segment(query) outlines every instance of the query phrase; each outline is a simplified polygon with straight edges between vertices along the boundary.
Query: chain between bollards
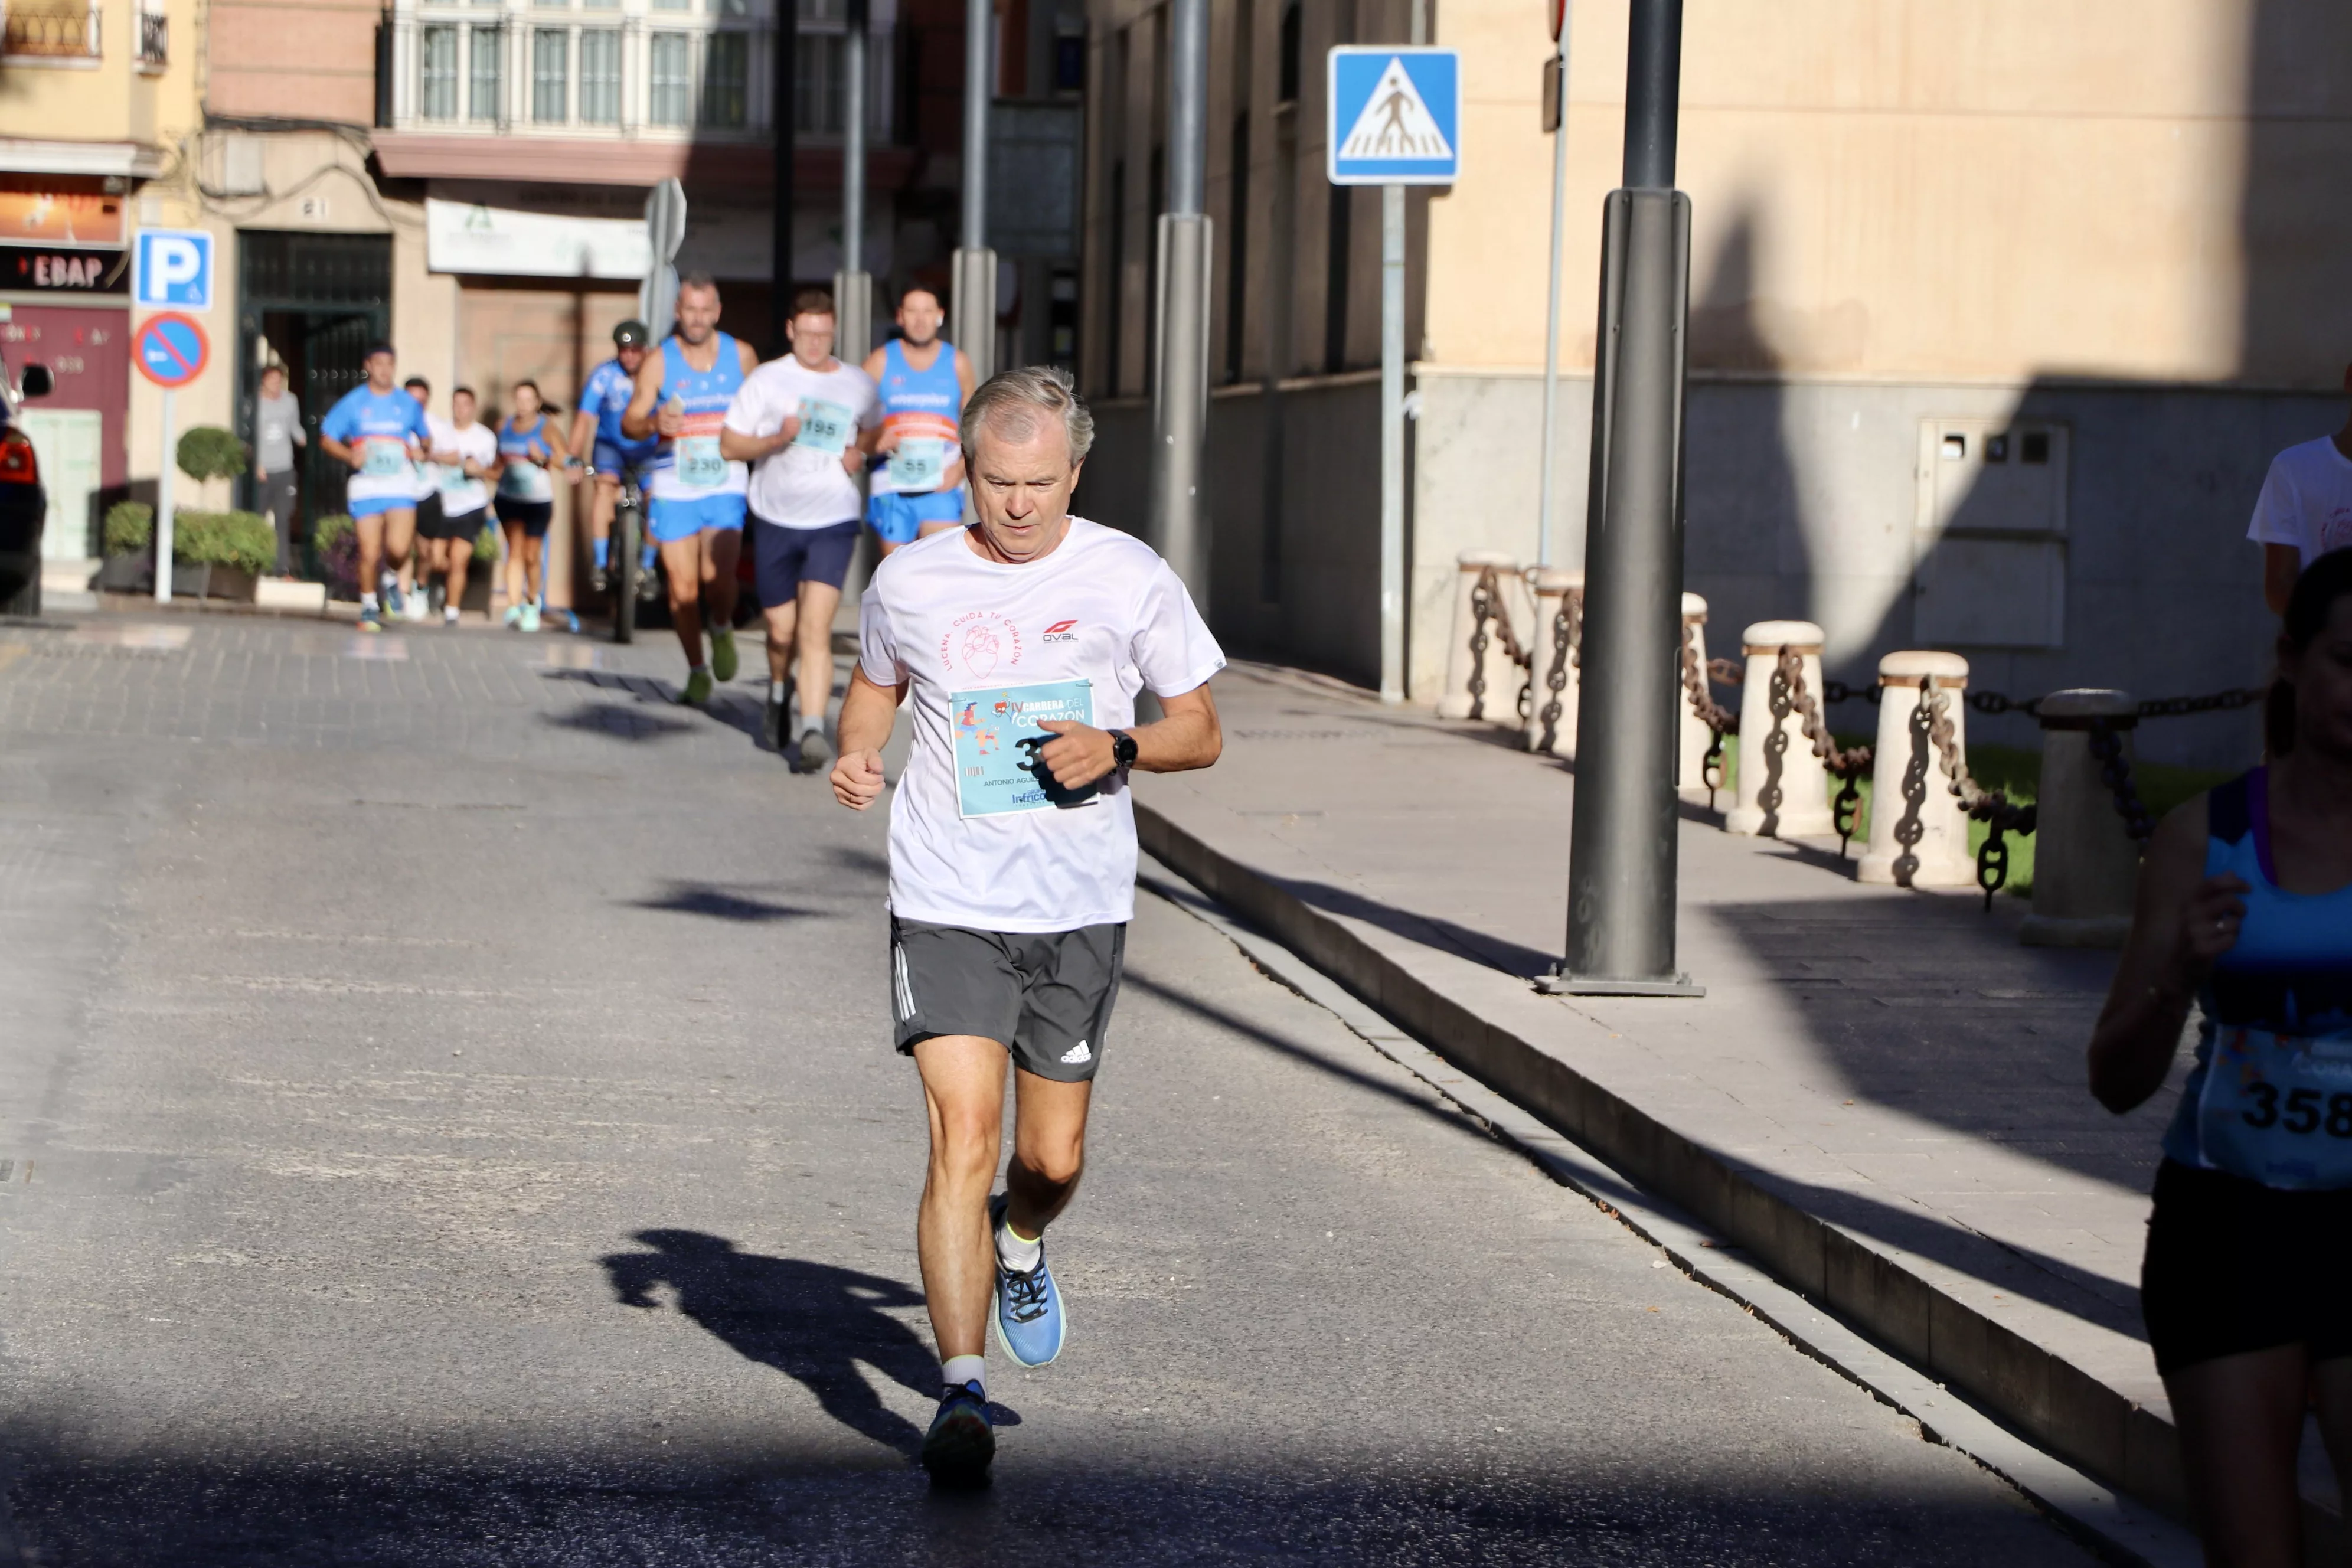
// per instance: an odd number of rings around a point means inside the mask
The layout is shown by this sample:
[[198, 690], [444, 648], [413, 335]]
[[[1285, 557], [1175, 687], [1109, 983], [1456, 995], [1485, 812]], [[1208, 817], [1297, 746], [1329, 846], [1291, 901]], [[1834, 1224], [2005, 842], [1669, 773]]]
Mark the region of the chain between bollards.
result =
[[[1550, 696], [1541, 712], [1543, 733], [1539, 750], [1550, 752], [1558, 741], [1558, 727], [1564, 711], [1563, 696], [1570, 668], [1580, 668], [1580, 648], [1582, 616], [1582, 597], [1580, 590], [1570, 590], [1562, 594], [1560, 606], [1553, 617], [1552, 663], [1544, 681]], [[1474, 590], [1474, 605], [1477, 590]]]
[[1932, 678], [1922, 677], [1922, 711], [1929, 714], [1929, 733], [1953, 795], [1959, 799], [1969, 817], [1988, 823], [1988, 835], [1977, 856], [1977, 880], [1985, 896], [1984, 911], [1990, 912], [1994, 895], [2007, 883], [2009, 854], [2005, 833], [2031, 834], [2035, 830], [2039, 814], [2036, 805], [2011, 804], [2004, 792], [1985, 790], [1974, 780], [1958, 756], [1956, 731], [1949, 715], [1949, 693], [1933, 685]]
[[1738, 733], [1738, 716], [1715, 702], [1707, 687], [1708, 677], [1723, 679], [1719, 672], [1726, 668], [1735, 672], [1726, 684], [1738, 684], [1739, 672], [1733, 661], [1723, 659], [1706, 661], [1704, 673], [1696, 652], [1695, 626], [1685, 622], [1680, 653], [1682, 681], [1695, 715], [1711, 730], [1711, 742], [1701, 762], [1700, 777], [1709, 793], [1709, 808], [1713, 809], [1715, 795], [1721, 789], [1725, 735]]
[[[1501, 605], [1501, 583], [1496, 568], [1489, 566], [1483, 569], [1472, 593], [1473, 625], [1469, 646], [1473, 657], [1468, 689], [1475, 716], [1486, 717], [1485, 655], [1490, 644], [1486, 623], [1493, 620], [1507, 655], [1521, 668], [1532, 672], [1532, 655], [1518, 643], [1506, 609]], [[1532, 679], [1522, 688], [1517, 705], [1523, 723], [1532, 703]]]
[[[1782, 644], [1773, 675], [1773, 711], [1777, 720], [1793, 709], [1799, 714], [1801, 730], [1811, 744], [1812, 752], [1843, 784], [1832, 805], [1832, 816], [1841, 838], [1841, 859], [1847, 852], [1859, 805], [1859, 778], [1872, 767], [1873, 751], [1865, 745], [1844, 752], [1837, 747], [1822, 716], [1819, 701], [1807, 688], [1801, 660], [1793, 645]], [[1781, 737], [1776, 721], [1775, 734], [1766, 740], [1768, 747]]]

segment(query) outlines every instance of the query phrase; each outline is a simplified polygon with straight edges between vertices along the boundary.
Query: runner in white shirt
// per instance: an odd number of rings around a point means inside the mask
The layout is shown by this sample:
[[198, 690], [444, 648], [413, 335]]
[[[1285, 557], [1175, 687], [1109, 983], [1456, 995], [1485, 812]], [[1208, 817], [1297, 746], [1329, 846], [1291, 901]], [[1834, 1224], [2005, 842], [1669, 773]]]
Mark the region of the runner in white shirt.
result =
[[[781, 754], [790, 750], [795, 773], [818, 773], [834, 760], [824, 731], [833, 679], [832, 623], [859, 534], [860, 497], [855, 476], [862, 472], [880, 416], [874, 384], [863, 371], [835, 359], [835, 310], [829, 291], [809, 289], [796, 296], [787, 331], [792, 354], [761, 365], [737, 392], [727, 412], [719, 442], [723, 458], [753, 463], [748, 489], [755, 582], [765, 621], [771, 680], [767, 711], [767, 739]], [[786, 693], [797, 657], [798, 723], [788, 723]]]
[[486, 481], [495, 473], [499, 458], [496, 433], [476, 420], [477, 396], [471, 388], [461, 386], [452, 391], [452, 421], [427, 416], [433, 434], [431, 466], [437, 480], [439, 503], [430, 532], [424, 535], [428, 574], [440, 574], [444, 624], [457, 625], [477, 539], [489, 521], [490, 492]]
[[[893, 804], [890, 829], [891, 990], [897, 1048], [914, 1057], [925, 1091], [933, 1141], [919, 1216], [919, 1257], [946, 1384], [921, 1455], [936, 1479], [971, 1479], [993, 1457], [982, 1362], [992, 1283], [999, 1344], [1024, 1367], [1052, 1361], [1064, 1342], [1064, 1306], [1043, 1256], [1044, 1229], [1069, 1200], [1080, 1173], [1090, 1089], [1118, 989], [1138, 858], [1128, 773], [1206, 768], [1223, 742], [1208, 681], [1225, 661], [1176, 574], [1141, 541], [1066, 513], [1094, 429], [1065, 372], [1035, 366], [994, 376], [966, 405], [961, 434], [979, 521], [903, 546], [880, 564], [861, 605], [860, 656], [842, 712], [833, 789], [843, 805], [863, 811], [885, 785], [881, 755], [900, 701], [910, 694], [914, 747]], [[1003, 1195], [992, 1200], [1008, 1058], [1017, 1068], [1014, 1147]], [[1165, 718], [1138, 727], [1133, 704], [1145, 687], [1160, 699]]]
[[[415, 521], [411, 555], [400, 563], [398, 570], [401, 613], [408, 621], [423, 623], [430, 618], [426, 542], [435, 536], [441, 523], [437, 476], [433, 463], [420, 457], [413, 465], [412, 498], [415, 505]], [[428, 428], [441, 423], [430, 413], [431, 387], [428, 379], [414, 374], [404, 381], [403, 388], [425, 412]]]
[[[2333, 550], [2352, 546], [2352, 421], [2337, 433], [2288, 447], [2274, 456], [2257, 500], [2247, 537], [2264, 545], [2265, 601], [2273, 613], [2283, 616], [2296, 577], [2312, 562]], [[2347, 366], [2346, 391], [2352, 395], [2352, 366]]]

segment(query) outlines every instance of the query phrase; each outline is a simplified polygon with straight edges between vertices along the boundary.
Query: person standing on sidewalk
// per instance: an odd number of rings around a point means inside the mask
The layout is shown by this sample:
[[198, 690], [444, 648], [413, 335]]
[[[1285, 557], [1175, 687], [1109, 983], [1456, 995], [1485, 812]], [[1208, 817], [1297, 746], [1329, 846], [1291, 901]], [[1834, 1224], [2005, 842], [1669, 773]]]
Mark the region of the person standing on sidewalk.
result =
[[359, 542], [360, 628], [366, 633], [380, 632], [384, 611], [378, 595], [389, 596], [394, 615], [399, 611], [397, 576], [389, 563], [404, 561], [413, 546], [415, 517], [414, 491], [415, 464], [432, 438], [422, 407], [413, 396], [395, 386], [396, 355], [392, 344], [380, 342], [364, 355], [367, 381], [341, 398], [321, 422], [321, 445], [326, 453], [353, 469], [346, 489], [346, 508]]
[[262, 370], [255, 416], [255, 476], [260, 509], [271, 521], [277, 536], [276, 576], [289, 579], [294, 574], [293, 535], [299, 485], [295, 450], [308, 443], [298, 400], [287, 391], [287, 376], [283, 365], [273, 363]]
[[2178, 1423], [2192, 1513], [2210, 1563], [2236, 1568], [2299, 1568], [2304, 1561], [2297, 1465], [2306, 1407], [2315, 1409], [2345, 1495], [2352, 1496], [2352, 548], [2320, 554], [2301, 571], [2288, 597], [2266, 724], [2269, 762], [2168, 814], [2147, 847], [2130, 935], [2089, 1049], [2091, 1088], [2103, 1105], [2121, 1114], [2162, 1088], [2194, 1001], [2201, 1017], [2194, 1064], [2164, 1140], [2140, 1289], [2148, 1337]]
[[459, 386], [452, 392], [452, 420], [433, 419], [435, 466], [439, 487], [436, 524], [421, 549], [426, 553], [428, 572], [442, 574], [442, 610], [445, 626], [457, 625], [476, 542], [490, 518], [488, 480], [498, 468], [498, 444], [494, 432], [476, 420], [477, 398], [471, 387]]
[[[818, 773], [833, 761], [824, 729], [833, 680], [832, 625], [846, 574], [859, 540], [857, 482], [880, 415], [872, 380], [834, 356], [835, 310], [829, 291], [810, 289], [797, 295], [787, 330], [792, 353], [756, 369], [732, 401], [720, 438], [723, 456], [752, 463], [749, 491], [755, 582], [765, 620], [770, 681], [766, 737], [780, 754], [791, 749], [794, 773]], [[798, 721], [790, 723], [789, 699], [794, 658], [798, 660]]]
[[[1210, 767], [1223, 746], [1209, 681], [1225, 661], [1176, 574], [1141, 541], [1067, 513], [1094, 428], [1065, 371], [1033, 366], [992, 377], [963, 409], [963, 454], [973, 479], [977, 525], [920, 540], [883, 561], [861, 604], [860, 652], [841, 716], [834, 793], [851, 810], [867, 809], [885, 785], [881, 754], [900, 702], [910, 694], [914, 748], [892, 806], [889, 837], [890, 989], [896, 1047], [917, 1064], [929, 1116], [930, 1154], [918, 1219], [919, 1257], [945, 1385], [920, 1456], [937, 1480], [958, 1483], [982, 1475], [994, 1454], [982, 1360], [991, 1307], [1001, 1348], [1023, 1367], [1053, 1361], [1065, 1341], [1064, 1304], [1045, 1260], [1043, 1236], [1079, 1182], [1090, 1096], [1119, 981], [1138, 858], [1129, 773]], [[1001, 1152], [1007, 1063], [1015, 1068], [1015, 1142], [1002, 1196], [990, 1195]], [[1165, 717], [1137, 726], [1134, 700], [1147, 687], [1160, 699]]]
[[[650, 465], [646, 528], [660, 545], [674, 626], [688, 663], [688, 678], [679, 700], [697, 705], [709, 701], [714, 680], [731, 680], [739, 664], [732, 627], [748, 476], [744, 462], [727, 460], [721, 451], [722, 426], [733, 396], [759, 363], [754, 350], [718, 329], [721, 305], [717, 283], [706, 273], [682, 279], [677, 300], [677, 328], [643, 364], [621, 426], [626, 439], [662, 438]], [[712, 634], [709, 662], [703, 659], [702, 631], [707, 617]]]
[[[2274, 614], [2284, 615], [2296, 575], [2323, 554], [2352, 545], [2352, 421], [2338, 432], [2285, 448], [2273, 457], [2256, 502], [2247, 537], [2263, 546], [2265, 603]], [[2346, 393], [2352, 395], [2352, 364], [2345, 374]]]
[[885, 555], [925, 534], [961, 526], [964, 510], [964, 465], [959, 444], [961, 411], [972, 392], [971, 367], [963, 354], [938, 336], [945, 316], [936, 294], [918, 285], [905, 291], [895, 317], [901, 336], [870, 353], [863, 369], [878, 387], [885, 421], [874, 452], [889, 459], [873, 473], [867, 513]]

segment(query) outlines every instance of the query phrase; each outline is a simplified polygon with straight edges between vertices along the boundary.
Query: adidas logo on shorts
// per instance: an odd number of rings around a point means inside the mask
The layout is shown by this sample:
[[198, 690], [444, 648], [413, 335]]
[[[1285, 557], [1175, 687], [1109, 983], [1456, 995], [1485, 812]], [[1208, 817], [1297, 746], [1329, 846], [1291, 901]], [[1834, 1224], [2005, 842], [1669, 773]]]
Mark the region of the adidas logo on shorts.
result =
[[1061, 1063], [1067, 1065], [1082, 1065], [1093, 1059], [1088, 1041], [1082, 1039], [1058, 1058]]

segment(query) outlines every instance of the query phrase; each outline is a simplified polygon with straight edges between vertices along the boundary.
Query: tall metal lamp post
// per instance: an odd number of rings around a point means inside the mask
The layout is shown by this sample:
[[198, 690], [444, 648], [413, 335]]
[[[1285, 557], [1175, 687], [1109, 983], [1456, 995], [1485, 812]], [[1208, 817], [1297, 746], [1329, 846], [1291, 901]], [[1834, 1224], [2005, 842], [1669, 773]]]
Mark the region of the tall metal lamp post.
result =
[[1567, 994], [1693, 996], [1704, 992], [1675, 968], [1678, 813], [1675, 782], [1684, 523], [1682, 485], [1690, 210], [1687, 197], [1674, 188], [1682, 0], [1632, 0], [1622, 186], [1606, 197], [1586, 556], [1586, 595], [1565, 961], [1544, 989]]
[[1209, 541], [1200, 515], [1201, 459], [1207, 412], [1211, 223], [1204, 209], [1208, 33], [1208, 0], [1171, 0], [1171, 116], [1167, 173], [1167, 206], [1157, 229], [1159, 295], [1154, 303], [1155, 363], [1149, 524], [1149, 538], [1200, 605], [1209, 605]]
[[995, 371], [997, 258], [986, 245], [989, 117], [992, 96], [992, 0], [967, 0], [961, 221], [960, 242], [952, 258], [951, 339], [971, 363], [976, 383], [987, 380]]
[[872, 279], [864, 268], [863, 245], [866, 222], [866, 66], [869, 0], [848, 0], [844, 41], [844, 135], [841, 262], [835, 281], [837, 355], [851, 363], [861, 363], [868, 350], [872, 319]]

